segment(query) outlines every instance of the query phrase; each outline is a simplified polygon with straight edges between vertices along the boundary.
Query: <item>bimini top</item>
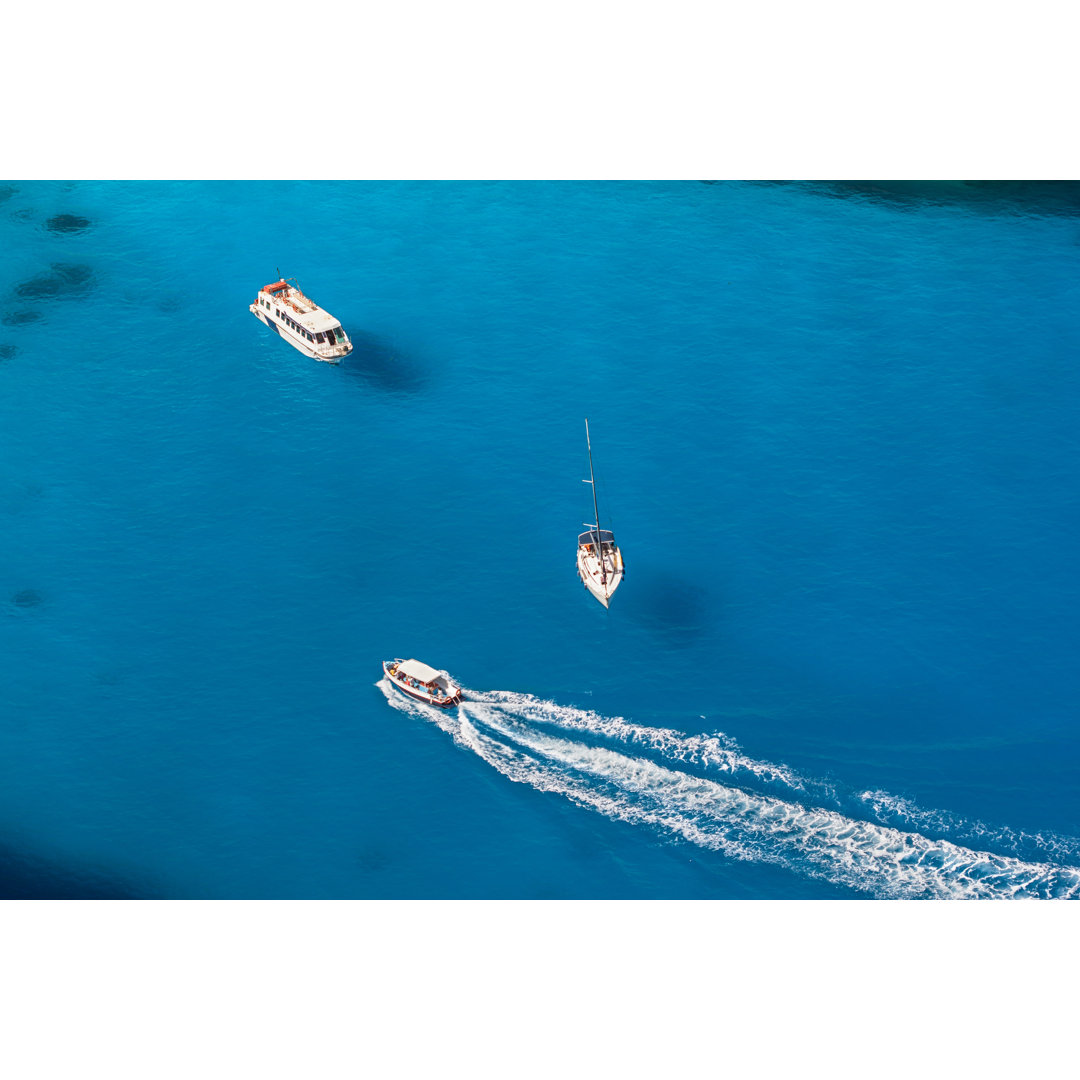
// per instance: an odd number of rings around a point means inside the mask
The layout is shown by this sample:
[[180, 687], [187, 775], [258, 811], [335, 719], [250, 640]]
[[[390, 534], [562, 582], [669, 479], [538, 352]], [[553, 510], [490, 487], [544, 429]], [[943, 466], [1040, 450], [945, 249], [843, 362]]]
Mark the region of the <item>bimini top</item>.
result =
[[287, 290], [292, 287], [284, 280], [279, 280], [278, 282], [265, 286], [262, 291], [272, 294], [275, 294], [283, 290]]
[[398, 665], [398, 672], [405, 676], [414, 678], [421, 682], [426, 683], [432, 682], [440, 676], [440, 672], [415, 659], [408, 659]]
[[614, 537], [613, 532], [606, 530], [590, 530], [580, 534], [578, 541], [579, 545], [595, 543], [598, 531], [601, 544], [614, 543]]

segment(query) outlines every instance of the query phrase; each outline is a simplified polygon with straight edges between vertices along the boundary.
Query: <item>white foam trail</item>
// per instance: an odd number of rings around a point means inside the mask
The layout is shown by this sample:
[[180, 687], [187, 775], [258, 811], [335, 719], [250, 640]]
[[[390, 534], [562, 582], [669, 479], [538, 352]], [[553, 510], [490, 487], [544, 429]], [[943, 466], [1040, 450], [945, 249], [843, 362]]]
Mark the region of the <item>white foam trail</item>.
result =
[[[850, 818], [835, 810], [810, 808], [792, 801], [746, 791], [602, 746], [592, 746], [549, 732], [530, 715], [535, 699], [522, 711], [514, 695], [472, 695], [455, 711], [434, 710], [396, 694], [384, 679], [379, 685], [395, 707], [433, 721], [508, 778], [562, 796], [614, 819], [661, 829], [703, 848], [737, 858], [781, 865], [795, 872], [885, 898], [1080, 897], [1080, 869], [1025, 861]], [[622, 737], [624, 723], [571, 709], [586, 730], [596, 731], [595, 723]], [[635, 730], [631, 741], [667, 745], [671, 732], [628, 725]]]
[[818, 795], [835, 795], [832, 786], [825, 782], [802, 777], [785, 766], [757, 761], [742, 754], [734, 740], [723, 733], [692, 735], [673, 729], [634, 724], [621, 717], [605, 717], [592, 711], [561, 705], [526, 694], [499, 691], [476, 693], [469, 691], [470, 700], [501, 705], [526, 719], [571, 730], [588, 731], [656, 751], [670, 760], [715, 769], [733, 776], [741, 772], [761, 781], [781, 784], [795, 792]]
[[879, 790], [858, 792], [858, 797], [877, 820], [885, 823], [909, 825], [926, 831], [945, 834], [956, 840], [1007, 848], [1014, 853], [1028, 855], [1037, 853], [1041, 856], [1066, 862], [1080, 859], [1080, 839], [1047, 832], [1032, 833], [1013, 829], [1007, 826], [990, 826], [980, 821], [966, 819], [948, 812], [919, 807], [914, 801]]
[[824, 780], [803, 776], [787, 766], [756, 760], [744, 754], [733, 739], [720, 731], [709, 734], [689, 734], [669, 728], [655, 728], [540, 699], [532, 695], [501, 691], [470, 693], [470, 699], [503, 706], [515, 714], [543, 724], [593, 733], [650, 750], [670, 761], [722, 772], [738, 782], [749, 779], [781, 788], [803, 800], [821, 801], [840, 811], [868, 812], [881, 824], [910, 827], [951, 839], [1003, 849], [1021, 858], [1040, 857], [1068, 862], [1080, 859], [1080, 839], [1047, 832], [1031, 833], [986, 824], [946, 812], [920, 808], [912, 801], [881, 791], [858, 791]]

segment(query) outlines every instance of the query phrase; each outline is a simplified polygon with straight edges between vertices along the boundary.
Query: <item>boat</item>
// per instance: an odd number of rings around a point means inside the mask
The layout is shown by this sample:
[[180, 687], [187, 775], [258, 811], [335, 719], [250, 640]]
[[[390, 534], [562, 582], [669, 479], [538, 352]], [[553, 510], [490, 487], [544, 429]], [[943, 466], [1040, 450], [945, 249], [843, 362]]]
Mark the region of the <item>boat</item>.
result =
[[582, 482], [591, 484], [595, 522], [585, 524], [588, 530], [578, 535], [577, 566], [579, 576], [587, 589], [606, 608], [624, 577], [624, 565], [621, 552], [615, 542], [613, 532], [599, 528], [599, 516], [588, 423], [586, 418], [586, 437], [589, 456], [590, 479]]
[[294, 279], [280, 279], [259, 290], [255, 302], [248, 307], [255, 316], [304, 354], [321, 361], [337, 363], [354, 349], [339, 321], [301, 292]]
[[383, 670], [390, 684], [401, 692], [414, 699], [441, 708], [450, 708], [460, 704], [463, 690], [444, 672], [438, 671], [416, 659], [396, 659], [383, 662]]

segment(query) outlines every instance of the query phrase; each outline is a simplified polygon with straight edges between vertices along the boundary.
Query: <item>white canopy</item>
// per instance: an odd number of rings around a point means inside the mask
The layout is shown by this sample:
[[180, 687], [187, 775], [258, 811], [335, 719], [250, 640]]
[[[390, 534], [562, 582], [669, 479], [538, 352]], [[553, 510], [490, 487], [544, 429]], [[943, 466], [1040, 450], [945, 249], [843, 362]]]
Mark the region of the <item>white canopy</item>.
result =
[[402, 662], [398, 667], [398, 671], [403, 675], [414, 678], [421, 682], [430, 683], [440, 676], [440, 672], [415, 659], [410, 659]]

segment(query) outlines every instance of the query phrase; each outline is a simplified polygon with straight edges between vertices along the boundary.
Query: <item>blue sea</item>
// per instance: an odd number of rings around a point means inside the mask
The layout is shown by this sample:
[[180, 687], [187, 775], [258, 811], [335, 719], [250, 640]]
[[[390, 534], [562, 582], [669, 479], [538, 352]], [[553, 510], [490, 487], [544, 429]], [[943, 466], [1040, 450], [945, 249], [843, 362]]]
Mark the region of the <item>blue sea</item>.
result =
[[[1080, 423], [1080, 190], [1073, 184], [893, 184], [709, 182], [0, 182], [0, 793], [0, 896], [13, 898], [763, 900], [1080, 897], [1080, 664]], [[310, 361], [250, 315], [258, 288], [284, 274], [342, 321], [356, 348], [340, 367]], [[616, 532], [627, 576], [607, 611], [584, 590], [574, 570], [576, 536], [592, 514], [584, 420], [589, 419], [601, 523]], [[467, 690], [462, 708], [443, 712], [408, 702], [384, 683], [381, 660], [412, 656], [451, 673]]]

